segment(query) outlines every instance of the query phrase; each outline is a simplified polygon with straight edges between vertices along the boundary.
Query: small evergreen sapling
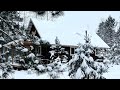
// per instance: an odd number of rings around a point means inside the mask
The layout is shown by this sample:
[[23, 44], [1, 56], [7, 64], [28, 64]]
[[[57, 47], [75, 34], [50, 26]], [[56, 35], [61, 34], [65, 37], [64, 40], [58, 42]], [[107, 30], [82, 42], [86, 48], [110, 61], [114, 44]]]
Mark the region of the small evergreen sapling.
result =
[[68, 53], [69, 52], [65, 51], [64, 47], [63, 49], [62, 47], [58, 38], [59, 37], [56, 37], [55, 42], [55, 44], [51, 46], [52, 51], [50, 51], [51, 54], [50, 59], [54, 60], [53, 61], [59, 57], [61, 62], [62, 62], [66, 61], [67, 63], [68, 56], [67, 58]]

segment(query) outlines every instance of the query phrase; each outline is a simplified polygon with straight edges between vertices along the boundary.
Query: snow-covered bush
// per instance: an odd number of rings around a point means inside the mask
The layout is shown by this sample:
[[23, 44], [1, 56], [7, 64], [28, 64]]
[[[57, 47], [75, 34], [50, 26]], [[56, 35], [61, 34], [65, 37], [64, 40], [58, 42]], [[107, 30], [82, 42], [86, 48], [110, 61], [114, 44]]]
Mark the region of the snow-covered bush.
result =
[[48, 73], [51, 79], [55, 79], [59, 78], [59, 74], [57, 72], [53, 71]]
[[65, 72], [66, 71], [68, 67], [67, 64], [62, 64], [58, 70], [58, 72]]
[[97, 73], [101, 74], [105, 73], [108, 69], [108, 68], [107, 64], [105, 64], [101, 62], [94, 62], [94, 66], [97, 71]]
[[119, 65], [120, 63], [120, 55], [116, 55], [118, 56], [114, 56], [110, 59], [113, 64]]
[[50, 72], [53, 70], [51, 66], [47, 66], [47, 71]]
[[49, 75], [52, 79], [56, 79], [60, 77], [60, 73], [61, 74], [66, 71], [67, 71], [68, 67], [68, 64], [66, 63], [62, 63], [60, 58], [59, 57], [57, 58], [51, 63], [47, 65], [47, 70]]
[[11, 78], [13, 78], [9, 76], [12, 76], [13, 72], [14, 74], [13, 67], [8, 63], [1, 63], [0, 65], [0, 69], [1, 71], [0, 76], [2, 79]]

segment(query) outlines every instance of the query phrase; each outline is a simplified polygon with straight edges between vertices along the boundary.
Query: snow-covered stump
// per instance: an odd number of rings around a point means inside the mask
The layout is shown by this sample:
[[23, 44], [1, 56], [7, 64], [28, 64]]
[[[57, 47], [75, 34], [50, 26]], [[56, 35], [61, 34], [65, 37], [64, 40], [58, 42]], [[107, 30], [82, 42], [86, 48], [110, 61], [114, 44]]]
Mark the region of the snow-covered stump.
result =
[[31, 74], [32, 72], [31, 68], [30, 70], [29, 68], [27, 71], [28, 74]]

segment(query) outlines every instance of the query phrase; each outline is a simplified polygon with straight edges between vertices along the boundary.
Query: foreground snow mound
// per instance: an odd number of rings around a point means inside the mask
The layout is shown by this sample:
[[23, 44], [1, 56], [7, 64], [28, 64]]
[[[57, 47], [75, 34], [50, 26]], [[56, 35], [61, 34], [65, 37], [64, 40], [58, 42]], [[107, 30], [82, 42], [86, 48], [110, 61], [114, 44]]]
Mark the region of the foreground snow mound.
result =
[[47, 74], [49, 73], [46, 73], [38, 75], [34, 72], [32, 70], [32, 73], [28, 74], [28, 72], [23, 70], [21, 71], [15, 71], [14, 75], [13, 73], [13, 78], [16, 79], [50, 79], [49, 75]]

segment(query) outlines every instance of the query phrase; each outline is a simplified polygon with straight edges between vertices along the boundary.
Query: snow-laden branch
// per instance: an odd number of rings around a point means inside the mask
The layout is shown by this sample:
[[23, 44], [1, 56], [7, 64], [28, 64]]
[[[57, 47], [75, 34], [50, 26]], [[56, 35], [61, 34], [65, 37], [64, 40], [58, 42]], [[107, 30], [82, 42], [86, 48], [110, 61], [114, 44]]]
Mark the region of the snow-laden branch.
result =
[[0, 29], [0, 31], [6, 35], [13, 41], [17, 44], [6, 32]]
[[5, 19], [0, 16], [0, 20], [1, 19], [5, 22], [13, 23], [12, 22], [12, 21], [5, 20]]

